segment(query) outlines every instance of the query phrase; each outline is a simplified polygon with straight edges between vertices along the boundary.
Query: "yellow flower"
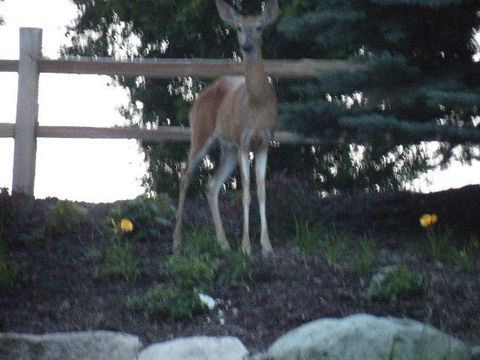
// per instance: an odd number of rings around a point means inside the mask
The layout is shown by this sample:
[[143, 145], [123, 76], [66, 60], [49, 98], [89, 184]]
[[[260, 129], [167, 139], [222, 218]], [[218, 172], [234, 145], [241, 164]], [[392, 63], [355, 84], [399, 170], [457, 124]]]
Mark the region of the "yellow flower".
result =
[[424, 214], [420, 217], [419, 222], [420, 220], [420, 225], [424, 228], [425, 228], [429, 227], [432, 223], [432, 218], [430, 214]]
[[438, 222], [438, 216], [435, 214], [423, 214], [420, 218], [419, 220], [420, 224], [423, 228], [426, 228], [435, 224]]
[[122, 232], [131, 232], [134, 230], [134, 226], [132, 222], [132, 221], [128, 220], [130, 219], [125, 219], [125, 218], [120, 221], [120, 228]]

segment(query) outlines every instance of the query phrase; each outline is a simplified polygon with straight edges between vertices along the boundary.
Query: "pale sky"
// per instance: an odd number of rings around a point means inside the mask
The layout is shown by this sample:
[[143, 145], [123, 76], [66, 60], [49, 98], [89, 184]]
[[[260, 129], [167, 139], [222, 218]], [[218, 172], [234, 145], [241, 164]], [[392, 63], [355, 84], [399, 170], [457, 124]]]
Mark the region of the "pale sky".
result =
[[[136, 141], [130, 140], [45, 139], [40, 138], [38, 142], [35, 189], [35, 196], [39, 198], [53, 197], [94, 202], [105, 202], [136, 197], [143, 192], [139, 180], [145, 173], [146, 167]], [[128, 104], [128, 94], [122, 89], [109, 86], [109, 77], [85, 75], [42, 74], [40, 78], [39, 103], [39, 121], [41, 125], [110, 126], [125, 124], [125, 120], [118, 114], [117, 107]], [[0, 3], [0, 15], [4, 17], [6, 24], [0, 28], [0, 59], [17, 59], [19, 50], [19, 27], [38, 27], [43, 29], [43, 55], [50, 58], [59, 58], [59, 48], [68, 40], [64, 38], [65, 28], [76, 17], [76, 7], [68, 0], [6, 0]], [[427, 176], [434, 183], [429, 186], [422, 180], [415, 183], [415, 187], [423, 191], [436, 191], [448, 188], [480, 183], [480, 165], [477, 161], [472, 167], [456, 164], [446, 171], [435, 171]], [[0, 123], [14, 123], [16, 110], [17, 77], [16, 73], [0, 73]], [[13, 139], [0, 139], [0, 187], [11, 188], [13, 161]]]
[[[144, 192], [139, 179], [146, 173], [143, 157], [135, 140], [46, 139], [39, 138], [38, 142], [35, 187], [35, 196], [41, 198], [52, 196], [74, 200], [101, 202], [132, 198]], [[46, 125], [97, 126], [106, 127], [125, 124], [125, 120], [118, 114], [117, 107], [128, 104], [128, 96], [124, 89], [108, 86], [110, 78], [105, 76], [82, 75], [41, 74], [39, 93], [39, 124]], [[76, 17], [76, 7], [68, 0], [8, 0], [0, 3], [0, 13], [4, 18], [6, 24], [0, 28], [0, 59], [19, 59], [19, 27], [38, 27], [43, 29], [43, 56], [51, 58], [59, 58], [59, 48], [67, 41], [64, 37], [65, 27]], [[0, 122], [14, 122], [16, 110], [17, 75], [13, 73], [0, 73]], [[11, 188], [13, 161], [13, 139], [0, 139], [0, 187]]]

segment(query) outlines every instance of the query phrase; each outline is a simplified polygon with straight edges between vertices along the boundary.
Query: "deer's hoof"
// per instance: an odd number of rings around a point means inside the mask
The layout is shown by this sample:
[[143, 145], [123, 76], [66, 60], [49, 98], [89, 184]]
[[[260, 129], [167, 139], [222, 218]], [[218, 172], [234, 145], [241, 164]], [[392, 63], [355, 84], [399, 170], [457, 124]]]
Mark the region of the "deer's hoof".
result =
[[242, 245], [242, 249], [241, 247], [243, 253], [249, 256], [251, 255], [251, 246], [249, 245]]
[[270, 258], [274, 256], [275, 254], [272, 248], [271, 247], [269, 248], [263, 248], [262, 251], [262, 257], [265, 258]]

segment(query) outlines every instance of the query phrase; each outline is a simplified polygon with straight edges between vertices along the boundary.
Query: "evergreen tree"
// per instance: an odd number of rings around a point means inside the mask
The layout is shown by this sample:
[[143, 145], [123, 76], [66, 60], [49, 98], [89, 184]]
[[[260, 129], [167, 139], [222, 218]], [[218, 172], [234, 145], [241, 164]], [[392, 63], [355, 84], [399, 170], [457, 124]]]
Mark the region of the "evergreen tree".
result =
[[[321, 1], [307, 0], [293, 2], [295, 15], [283, 17], [278, 29], [290, 43], [304, 49], [302, 56], [338, 58], [352, 58], [365, 62], [365, 69], [354, 73], [343, 71], [319, 75], [318, 81], [300, 84], [289, 88], [303, 101], [284, 104], [282, 116], [291, 129], [318, 136], [336, 143], [363, 143], [372, 148], [372, 154], [387, 154], [399, 145], [410, 146], [421, 141], [442, 140], [443, 162], [449, 161], [455, 147], [461, 147], [463, 161], [479, 156], [477, 145], [480, 141], [479, 119], [480, 89], [480, 66], [472, 60], [477, 48], [473, 37], [474, 30], [479, 28], [480, 0], [329, 0]], [[305, 121], [297, 122], [298, 117]]]
[[[365, 62], [365, 69], [354, 73], [347, 71], [319, 74], [318, 79], [307, 81], [278, 81], [277, 86], [280, 102], [280, 119], [283, 127], [320, 138], [320, 146], [276, 146], [272, 149], [269, 164], [270, 171], [281, 171], [317, 182], [322, 190], [358, 188], [398, 188], [427, 169], [428, 155], [415, 145], [421, 140], [442, 140], [444, 159], [448, 160], [454, 146], [461, 145], [466, 161], [476, 155], [472, 143], [478, 143], [478, 105], [479, 101], [478, 66], [473, 60], [472, 29], [478, 29], [479, 0], [295, 0], [279, 2], [283, 16], [277, 26], [266, 30], [264, 45], [265, 58], [309, 58], [352, 59]], [[71, 31], [73, 44], [65, 53], [104, 56], [129, 56], [185, 58], [231, 58], [238, 52], [235, 34], [224, 25], [216, 14], [213, 0], [144, 0], [140, 1], [120, 0], [73, 0], [81, 12]], [[170, 80], [117, 78], [116, 82], [130, 90], [131, 105], [122, 111], [126, 117], [143, 125], [188, 125], [187, 114], [194, 94], [207, 84], [194, 79], [174, 79]], [[176, 192], [180, 167], [186, 159], [187, 147], [181, 144], [163, 144], [143, 143], [149, 167], [146, 183], [150, 190]], [[259, 0], [233, 1], [235, 7], [245, 13], [259, 13]], [[210, 167], [206, 163], [196, 183], [206, 182]]]

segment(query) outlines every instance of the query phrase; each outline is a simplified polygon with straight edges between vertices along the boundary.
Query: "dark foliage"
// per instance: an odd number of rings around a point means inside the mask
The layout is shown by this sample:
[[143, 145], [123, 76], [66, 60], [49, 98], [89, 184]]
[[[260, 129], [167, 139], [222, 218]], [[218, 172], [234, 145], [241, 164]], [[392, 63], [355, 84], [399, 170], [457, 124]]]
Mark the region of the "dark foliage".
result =
[[[479, 139], [478, 121], [479, 85], [479, 65], [471, 59], [478, 48], [473, 41], [474, 30], [479, 28], [480, 1], [476, 0], [364, 0], [321, 1], [306, 0], [302, 1], [280, 1], [282, 16], [277, 24], [264, 32], [264, 58], [306, 58], [351, 59], [365, 62], [365, 69], [357, 72], [343, 71], [321, 73], [315, 81], [276, 81], [279, 96], [281, 127], [321, 138], [321, 146], [279, 146], [274, 149], [269, 162], [270, 172], [285, 172], [310, 180], [318, 189], [326, 191], [361, 189], [398, 189], [430, 168], [431, 154], [426, 154], [416, 145], [421, 141], [441, 140], [441, 164], [446, 165], [454, 153], [462, 160], [469, 161], [478, 156], [477, 146]], [[231, 58], [238, 52], [235, 33], [224, 25], [216, 14], [213, 0], [183, 1], [148, 0], [140, 2], [73, 0], [81, 12], [70, 32], [73, 37], [73, 47], [64, 50], [66, 54], [187, 58]], [[141, 126], [175, 125], [188, 126], [188, 109], [196, 93], [206, 86], [206, 82], [185, 78], [167, 80], [116, 78], [116, 82], [130, 90], [131, 105], [122, 111], [126, 118]], [[142, 143], [149, 166], [144, 184], [148, 190], [176, 194], [179, 172], [186, 159], [187, 148], [186, 144], [160, 144]], [[259, 13], [260, 2], [251, 0], [233, 3], [244, 13]], [[193, 190], [196, 194], [211, 172], [209, 167], [203, 166], [193, 184]], [[360, 152], [355, 151], [360, 143], [364, 146]], [[132, 43], [132, 35], [141, 41]]]

